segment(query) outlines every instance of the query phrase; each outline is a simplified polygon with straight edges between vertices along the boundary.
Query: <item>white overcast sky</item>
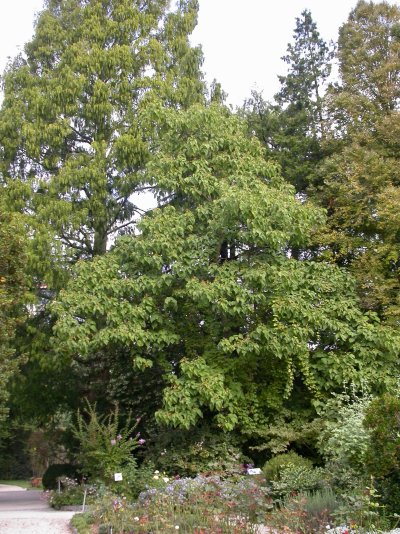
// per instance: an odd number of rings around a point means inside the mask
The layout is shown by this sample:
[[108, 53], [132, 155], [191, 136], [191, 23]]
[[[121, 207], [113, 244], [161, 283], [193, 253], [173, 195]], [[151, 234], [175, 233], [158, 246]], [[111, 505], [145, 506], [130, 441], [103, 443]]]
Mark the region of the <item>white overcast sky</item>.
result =
[[[285, 73], [285, 66], [280, 57], [285, 54], [287, 43], [291, 41], [296, 18], [306, 8], [310, 10], [322, 36], [327, 41], [336, 40], [339, 26], [346, 21], [350, 11], [356, 4], [358, 0], [336, 0], [332, 2], [327, 0], [200, 0], [199, 22], [192, 39], [193, 43], [202, 43], [205, 60], [203, 68], [207, 80], [217, 79], [229, 95], [228, 102], [234, 105], [241, 105], [252, 89], [263, 90], [265, 98], [272, 99], [278, 88], [277, 75]], [[8, 57], [14, 57], [23, 47], [24, 43], [30, 40], [33, 32], [33, 23], [35, 15], [43, 6], [43, 0], [0, 0], [0, 73], [4, 68]], [[392, 5], [400, 2], [391, 0]]]

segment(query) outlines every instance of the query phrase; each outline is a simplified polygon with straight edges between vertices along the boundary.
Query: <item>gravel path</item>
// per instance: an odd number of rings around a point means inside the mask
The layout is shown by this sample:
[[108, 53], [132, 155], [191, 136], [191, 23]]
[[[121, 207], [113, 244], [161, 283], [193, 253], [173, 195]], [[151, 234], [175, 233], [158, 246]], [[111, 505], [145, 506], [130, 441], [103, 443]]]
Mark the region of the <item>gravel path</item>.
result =
[[4, 485], [0, 488], [0, 534], [71, 534], [72, 531], [69, 526], [70, 521], [75, 512], [59, 512], [55, 511], [48, 506], [45, 494], [39, 491], [28, 491]]
[[24, 533], [35, 534], [71, 534], [72, 531], [69, 526], [70, 521], [74, 513], [68, 512], [36, 511], [32, 512], [26, 511], [16, 512], [0, 512], [0, 530], [1, 534], [20, 534]]

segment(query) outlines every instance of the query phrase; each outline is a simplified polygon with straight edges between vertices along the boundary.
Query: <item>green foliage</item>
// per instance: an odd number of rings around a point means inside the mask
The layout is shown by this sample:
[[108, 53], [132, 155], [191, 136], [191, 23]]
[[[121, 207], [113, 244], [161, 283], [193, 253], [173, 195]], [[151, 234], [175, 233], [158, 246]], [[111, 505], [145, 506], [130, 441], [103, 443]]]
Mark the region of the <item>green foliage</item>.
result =
[[266, 462], [263, 468], [263, 472], [267, 480], [271, 487], [271, 493], [277, 498], [283, 498], [296, 492], [304, 492], [316, 490], [326, 485], [325, 480], [325, 472], [319, 468], [314, 468], [310, 460], [299, 455], [293, 451], [287, 452], [289, 453], [277, 455]]
[[131, 453], [140, 446], [138, 434], [133, 436], [138, 420], [133, 425], [130, 416], [122, 427], [121, 423], [118, 404], [109, 415], [97, 415], [96, 406], [87, 402], [87, 407], [83, 414], [78, 410], [77, 417], [77, 422], [73, 429], [73, 433], [79, 444], [78, 460], [82, 467], [83, 472], [93, 480], [98, 480], [110, 484], [116, 472], [121, 472], [124, 467], [135, 468], [137, 464]]
[[280, 479], [282, 474], [285, 469], [292, 469], [298, 467], [308, 469], [312, 469], [312, 463], [310, 460], [299, 455], [293, 451], [289, 451], [288, 453], [276, 455], [266, 462], [263, 468], [263, 472], [267, 480], [271, 481], [275, 481]]
[[244, 124], [214, 104], [207, 108], [193, 107], [189, 112], [148, 107], [147, 121], [157, 116], [160, 125], [159, 152], [148, 165], [149, 180], [156, 180], [161, 206], [140, 223], [140, 236], [122, 238], [109, 254], [78, 266], [75, 276], [52, 308], [58, 319], [55, 327], [57, 350], [61, 357], [85, 359], [100, 351], [123, 350], [127, 361], [139, 370], [157, 364], [165, 370], [164, 405], [156, 414], [159, 423], [189, 429], [205, 416], [227, 432], [236, 427], [253, 436], [269, 423], [284, 406], [298, 407], [289, 401], [296, 398], [311, 412], [313, 401], [324, 399], [347, 382], [362, 383], [368, 377], [372, 389], [384, 389], [392, 382], [398, 363], [398, 339], [390, 329], [382, 327], [374, 315], [363, 315], [357, 306], [352, 279], [334, 266], [289, 258], [287, 251], [294, 247], [305, 246], [310, 231], [323, 220], [321, 213], [313, 207], [296, 199], [293, 188], [282, 180], [275, 165], [265, 161], [263, 151], [257, 140], [246, 136]]
[[364, 425], [365, 413], [372, 399], [368, 396], [360, 397], [352, 396], [347, 393], [333, 397], [327, 404], [321, 415], [325, 420], [324, 428], [318, 440], [319, 449], [328, 464], [330, 470], [334, 473], [336, 482], [341, 478], [340, 473], [346, 479], [350, 471], [352, 478], [362, 477], [365, 472], [365, 461], [370, 439], [369, 434]]
[[400, 501], [399, 480], [400, 482], [400, 398], [387, 394], [372, 401], [366, 412], [364, 424], [370, 435], [370, 440], [366, 455], [366, 465], [370, 473], [377, 478], [376, 486], [382, 497], [381, 501], [387, 508], [392, 513], [398, 512], [398, 505]]
[[331, 88], [326, 102], [329, 113], [329, 138], [325, 149], [332, 155], [323, 161], [319, 171], [321, 185], [314, 195], [328, 211], [328, 229], [323, 229], [317, 240], [322, 257], [350, 269], [356, 278], [358, 290], [364, 309], [373, 310], [386, 320], [397, 326], [400, 313], [399, 300], [399, 286], [398, 209], [398, 176], [399, 172], [398, 127], [400, 84], [400, 41], [396, 32], [400, 21], [400, 10], [398, 6], [383, 2], [376, 3], [359, 1], [340, 31], [337, 54], [339, 62], [340, 82], [337, 87]]
[[81, 514], [76, 514], [72, 517], [71, 522], [71, 526], [75, 528], [79, 534], [91, 534], [94, 521], [92, 514], [88, 513], [79, 513]]
[[367, 453], [367, 464], [370, 471], [374, 476], [385, 476], [395, 472], [400, 473], [400, 398], [387, 394], [372, 401], [366, 412], [365, 421], [365, 426], [368, 430], [370, 434], [370, 441]]
[[347, 524], [362, 532], [375, 532], [386, 531], [396, 524], [387, 512], [385, 506], [382, 506], [381, 497], [375, 486], [372, 478], [369, 485], [360, 485], [350, 493], [344, 494], [341, 504], [335, 514], [336, 521]]
[[153, 440], [149, 439], [149, 446], [146, 452], [146, 460], [152, 460], [157, 469], [172, 475], [187, 476], [195, 476], [202, 473], [224, 473], [224, 476], [242, 472], [242, 464], [251, 460], [243, 455], [239, 441], [233, 434], [218, 432], [218, 429], [213, 429], [206, 426], [202, 426], [188, 431], [179, 429], [160, 431]]
[[301, 17], [296, 19], [296, 25], [293, 36], [293, 43], [288, 45], [286, 55], [282, 58], [288, 65], [288, 75], [278, 77], [282, 88], [275, 97], [276, 105], [264, 101], [261, 93], [253, 92], [252, 97], [245, 102], [243, 110], [251, 132], [254, 132], [267, 149], [268, 155], [280, 163], [284, 177], [295, 186], [297, 192], [304, 192], [315, 177], [316, 166], [323, 156], [321, 142], [326, 130], [322, 96], [331, 68], [332, 53], [329, 47], [320, 36], [309, 10], [301, 12]]
[[80, 468], [75, 465], [67, 464], [53, 464], [48, 467], [43, 475], [42, 480], [42, 484], [45, 489], [58, 489], [58, 479], [62, 477], [68, 477], [72, 479], [79, 477], [78, 473]]
[[4, 98], [0, 119], [2, 146], [1, 170], [6, 181], [9, 199], [14, 208], [34, 215], [26, 219], [34, 235], [32, 264], [54, 286], [60, 284], [56, 273], [71, 261], [105, 253], [109, 237], [132, 226], [136, 215], [142, 213], [132, 200], [132, 194], [145, 191], [146, 187], [142, 180], [144, 166], [149, 157], [150, 130], [143, 129], [139, 110], [155, 98], [170, 106], [186, 106], [203, 99], [204, 90], [199, 69], [202, 60], [200, 48], [190, 47], [189, 36], [197, 23], [197, 0], [182, 0], [172, 12], [166, 0], [153, 1], [144, 4], [138, 0], [110, 0], [101, 3], [72, 0], [66, 4], [49, 0], [37, 20], [34, 39], [26, 45], [25, 52], [10, 65], [4, 76]]
[[26, 310], [24, 306], [29, 302], [28, 289], [28, 277], [26, 271], [26, 251], [27, 237], [20, 218], [5, 210], [3, 200], [3, 190], [1, 190], [0, 207], [0, 436], [4, 437], [5, 427], [4, 423], [7, 418], [9, 409], [8, 405], [10, 381], [16, 376], [23, 359], [20, 355], [16, 354], [13, 344], [17, 329], [26, 316]]
[[284, 467], [281, 470], [279, 479], [271, 481], [271, 493], [275, 498], [280, 498], [299, 492], [309, 492], [317, 490], [327, 486], [325, 470], [317, 467], [315, 468], [302, 465], [293, 465], [289, 464]]
[[[52, 508], [59, 509], [64, 506], [73, 506], [82, 505], [84, 498], [85, 492], [85, 488], [76, 481], [64, 476], [59, 479], [60, 483], [61, 491], [56, 490], [52, 491], [49, 499], [49, 503]], [[86, 498], [84, 503], [88, 504], [90, 499]]]
[[327, 526], [332, 523], [336, 512], [340, 504], [340, 501], [332, 489], [327, 488], [313, 492], [306, 492], [295, 495], [290, 495], [283, 499], [280, 506], [267, 516], [267, 522], [270, 527], [279, 532], [296, 532], [305, 534], [326, 532]]

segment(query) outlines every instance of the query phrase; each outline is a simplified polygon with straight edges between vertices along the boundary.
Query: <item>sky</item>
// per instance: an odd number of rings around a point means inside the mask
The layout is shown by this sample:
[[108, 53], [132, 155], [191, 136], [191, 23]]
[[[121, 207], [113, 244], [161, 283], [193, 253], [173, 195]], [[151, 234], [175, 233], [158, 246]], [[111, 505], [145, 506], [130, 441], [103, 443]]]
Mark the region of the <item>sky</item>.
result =
[[[253, 88], [263, 92], [265, 99], [271, 99], [280, 87], [276, 75], [285, 73], [285, 65], [280, 58], [285, 54], [288, 43], [292, 41], [295, 20], [305, 8], [310, 10], [324, 41], [337, 40], [339, 26], [346, 21], [351, 10], [355, 7], [357, 0], [336, 0], [332, 2], [321, 0], [199, 0], [200, 6], [198, 25], [192, 37], [192, 43], [202, 45], [205, 58], [203, 68], [208, 82], [216, 78], [228, 94], [228, 103], [239, 107], [248, 96]], [[29, 41], [33, 33], [33, 22], [36, 14], [43, 6], [43, 0], [0, 0], [0, 73], [4, 69], [8, 57], [13, 57], [21, 51], [25, 42]]]

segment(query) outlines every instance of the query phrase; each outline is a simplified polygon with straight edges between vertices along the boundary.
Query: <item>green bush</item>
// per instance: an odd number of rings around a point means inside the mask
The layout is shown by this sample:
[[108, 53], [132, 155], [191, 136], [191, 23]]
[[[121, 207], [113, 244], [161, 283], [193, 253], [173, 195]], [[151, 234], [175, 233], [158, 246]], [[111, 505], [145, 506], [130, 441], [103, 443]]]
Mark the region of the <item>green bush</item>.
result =
[[369, 434], [364, 425], [365, 412], [371, 401], [371, 397], [365, 397], [359, 398], [346, 394], [342, 394], [334, 397], [328, 404], [332, 404], [336, 408], [333, 414], [326, 414], [334, 419], [325, 420], [325, 429], [321, 434], [319, 440], [319, 449], [328, 466], [337, 476], [343, 473], [343, 478], [348, 482], [347, 478], [349, 474], [354, 478], [361, 476], [365, 473], [365, 457], [369, 444]]
[[382, 477], [396, 473], [400, 473], [400, 399], [391, 395], [387, 394], [379, 398], [374, 399], [366, 411], [364, 423], [365, 427], [370, 433], [370, 440], [366, 455], [366, 462], [370, 473], [375, 476]]
[[390, 513], [398, 513], [400, 500], [400, 399], [392, 395], [387, 394], [379, 398], [374, 399], [366, 411], [364, 423], [370, 435], [369, 445], [366, 454], [366, 465], [369, 473], [376, 478], [376, 486], [381, 496], [381, 502]]
[[47, 469], [44, 474], [42, 478], [42, 484], [45, 489], [57, 489], [58, 485], [57, 479], [64, 476], [74, 479], [76, 478], [80, 479], [79, 471], [79, 467], [71, 464], [51, 464]]
[[280, 454], [275, 456], [266, 462], [263, 468], [263, 472], [267, 480], [276, 481], [280, 480], [282, 472], [288, 468], [303, 468], [307, 470], [311, 470], [313, 466], [311, 461], [299, 455], [293, 451], [284, 454]]
[[79, 514], [75, 514], [71, 520], [71, 524], [76, 530], [80, 534], [92, 534], [92, 528], [94, 521], [92, 514], [86, 513], [81, 513]]
[[320, 468], [311, 468], [304, 465], [292, 466], [288, 463], [281, 471], [279, 480], [270, 481], [272, 494], [277, 498], [279, 498], [299, 492], [309, 492], [320, 489], [326, 486], [325, 475], [325, 471]]
[[83, 414], [78, 411], [76, 425], [73, 429], [73, 433], [79, 442], [79, 461], [82, 465], [85, 473], [93, 480], [99, 480], [104, 483], [111, 484], [115, 473], [120, 472], [127, 466], [131, 469], [136, 468], [136, 461], [133, 455], [133, 451], [141, 446], [142, 439], [139, 439], [139, 434], [133, 435], [139, 420], [133, 423], [129, 417], [124, 425], [121, 424], [118, 404], [109, 415], [97, 415], [96, 410], [96, 405], [91, 405], [87, 401], [87, 407]]
[[222, 433], [205, 425], [188, 431], [177, 429], [168, 431], [156, 436], [146, 452], [146, 459], [152, 462], [157, 469], [170, 475], [189, 476], [195, 476], [202, 473], [224, 473], [228, 476], [232, 474], [241, 474], [243, 463], [252, 463], [251, 459], [242, 454], [238, 438], [232, 434]]

